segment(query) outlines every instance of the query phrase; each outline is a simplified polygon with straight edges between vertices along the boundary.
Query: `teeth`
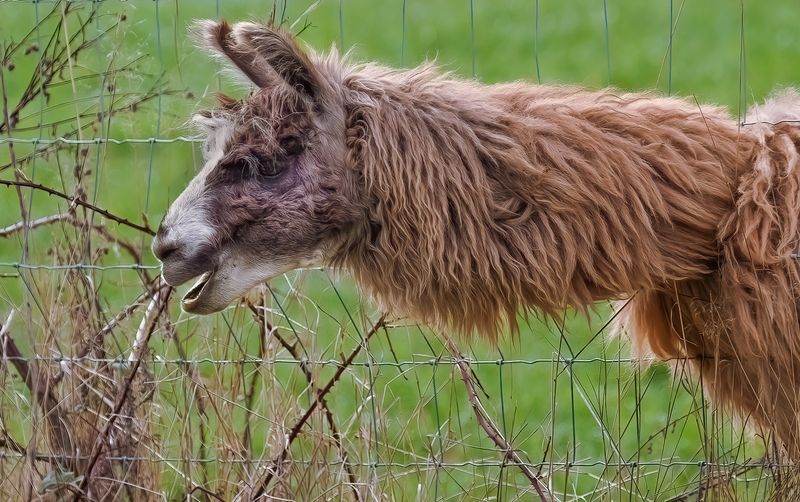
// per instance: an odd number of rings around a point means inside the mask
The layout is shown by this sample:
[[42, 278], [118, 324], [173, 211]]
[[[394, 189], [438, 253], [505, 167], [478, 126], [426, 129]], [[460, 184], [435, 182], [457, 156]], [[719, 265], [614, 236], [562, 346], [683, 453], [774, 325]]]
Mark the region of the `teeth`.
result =
[[186, 294], [183, 299], [183, 303], [187, 304], [191, 304], [197, 299], [207, 283], [213, 274], [213, 271], [208, 271], [201, 276], [192, 287]]

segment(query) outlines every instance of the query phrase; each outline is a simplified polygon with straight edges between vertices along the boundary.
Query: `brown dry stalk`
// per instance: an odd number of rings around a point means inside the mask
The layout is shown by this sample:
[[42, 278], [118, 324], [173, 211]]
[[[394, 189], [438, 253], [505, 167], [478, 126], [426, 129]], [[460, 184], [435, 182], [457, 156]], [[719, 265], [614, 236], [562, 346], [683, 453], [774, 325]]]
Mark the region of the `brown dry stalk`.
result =
[[[271, 334], [287, 351], [296, 360], [308, 383], [311, 392], [319, 397], [319, 389], [316, 387], [313, 376], [306, 363], [298, 352], [295, 346], [289, 343], [266, 319], [262, 311], [259, 310], [257, 306], [248, 302], [248, 306], [260, 328], [263, 341], [267, 333]], [[341, 433], [336, 425], [333, 413], [328, 405], [325, 396], [317, 398], [324, 413], [333, 437], [340, 454], [341, 459], [356, 501], [362, 501], [361, 495], [357, 488], [357, 479], [348, 458], [347, 451], [343, 443]]]
[[299, 434], [305, 424], [314, 412], [341, 377], [346, 369], [352, 364], [355, 358], [366, 345], [369, 341], [380, 329], [385, 326], [387, 314], [383, 313], [364, 336], [361, 342], [353, 350], [349, 356], [340, 363], [335, 373], [324, 387], [316, 392], [316, 398], [305, 412], [295, 424], [287, 437], [285, 445], [277, 456], [272, 462], [267, 475], [261, 483], [258, 489], [250, 498], [251, 501], [258, 500], [265, 492], [270, 483], [274, 477], [279, 467], [285, 460], [288, 454], [292, 444]]
[[76, 196], [70, 196], [58, 190], [36, 183], [24, 181], [0, 180], [0, 185], [4, 185], [10, 187], [25, 187], [35, 189], [66, 200], [72, 204], [78, 205], [102, 215], [103, 216], [118, 223], [140, 231], [152, 236], [155, 236], [155, 231], [145, 224], [144, 226], [115, 215], [106, 210], [85, 201]]
[[133, 349], [129, 361], [131, 365], [130, 373], [117, 393], [117, 399], [105, 425], [96, 440], [91, 453], [79, 487], [79, 491], [72, 500], [78, 500], [85, 496], [86, 490], [91, 479], [92, 472], [101, 454], [109, 434], [119, 416], [120, 411], [128, 399], [130, 389], [139, 369], [150, 338], [157, 324], [157, 320], [165, 311], [173, 288], [163, 282], [154, 294], [148, 307], [136, 336]]
[[[35, 361], [24, 358], [9, 332], [11, 322], [13, 318], [13, 310], [4, 324], [0, 324], [0, 352], [2, 356], [2, 361], [10, 361], [42, 409], [50, 429], [50, 434], [57, 452], [56, 456], [67, 460], [73, 453], [73, 446], [70, 435], [68, 422], [64, 416], [56, 398], [51, 392], [52, 386], [46, 374], [40, 371]], [[66, 462], [61, 466], [70, 471], [70, 467]]]
[[[130, 304], [122, 310], [113, 318], [108, 321], [93, 337], [89, 338], [70, 360], [67, 364], [72, 365], [76, 361], [86, 357], [89, 353], [92, 347], [91, 345], [93, 341], [101, 340], [126, 319], [132, 315], [135, 311], [143, 305], [146, 300], [154, 295], [158, 290], [158, 286], [152, 281], [146, 285], [146, 290], [142, 293]], [[63, 371], [54, 377], [54, 384], [59, 383], [66, 373]]]
[[[84, 252], [102, 256], [91, 241], [98, 237], [130, 254], [137, 263], [141, 263], [141, 247], [116, 236], [123, 231], [103, 221], [93, 222], [90, 217], [95, 214], [149, 235], [155, 234], [144, 216], [128, 220], [92, 204], [81, 188], [89, 142], [84, 146], [31, 138], [32, 152], [21, 155], [13, 133], [38, 131], [40, 137], [48, 130], [52, 136], [81, 139], [88, 131], [101, 132], [111, 125], [111, 118], [122, 112], [135, 112], [144, 103], [164, 93], [160, 78], [146, 94], [118, 92], [114, 76], [118, 71], [111, 60], [103, 73], [89, 73], [92, 68], [81, 63], [80, 57], [124, 20], [124, 14], [109, 26], [96, 9], [73, 9], [73, 2], [59, 2], [20, 40], [0, 46], [0, 126], [10, 158], [0, 169], [13, 168], [0, 185], [14, 189], [19, 200], [20, 222], [0, 229], [0, 238], [26, 234], [32, 229], [55, 223], [67, 231], [65, 246], [52, 249], [56, 255]], [[44, 426], [49, 456], [36, 451], [42, 444], [35, 436], [27, 445], [18, 445], [0, 429], [0, 442], [28, 457], [20, 480], [25, 483], [19, 494], [28, 499], [37, 497], [36, 478], [47, 479], [33, 463], [39, 460], [47, 461], [52, 469], [48, 475], [58, 471], [86, 474], [82, 485], [60, 486], [58, 490], [75, 488], [77, 499], [94, 493], [95, 487], [118, 481], [121, 488], [127, 482], [105, 457], [116, 444], [117, 431], [128, 414], [128, 408], [139, 401], [138, 383], [147, 367], [139, 367], [149, 339], [165, 308], [171, 289], [152, 280], [145, 270], [138, 270], [147, 292], [111, 319], [106, 318], [93, 279], [82, 274], [69, 274], [59, 286], [59, 299], [39, 306], [54, 352], [67, 354], [59, 345], [58, 333], [50, 326], [62, 305], [73, 321], [68, 327], [75, 336], [72, 359], [65, 356], [52, 370], [39, 355], [24, 356], [6, 325], [0, 317], [0, 369], [4, 363], [12, 374], [16, 371], [27, 386], [38, 410], [32, 410], [40, 426]], [[145, 330], [138, 330], [134, 353], [140, 356], [128, 364], [128, 372], [114, 380], [111, 370], [103, 374], [115, 391], [105, 397], [102, 385], [89, 391], [100, 396], [107, 408], [90, 409], [83, 393], [86, 382], [81, 382], [80, 393], [59, 385], [72, 366], [96, 349], [100, 360], [105, 357], [104, 337], [140, 308], [144, 310], [152, 298], [158, 307], [145, 313]], [[60, 152], [74, 150], [77, 165], [73, 170], [74, 186], [54, 186], [34, 183], [25, 171], [26, 163], [37, 158], [45, 160], [52, 154], [61, 173]], [[40, 99], [44, 106], [50, 102], [51, 88], [64, 85], [64, 96], [72, 94], [76, 110], [71, 117], [53, 114], [56, 120], [48, 121], [43, 108], [38, 112], [28, 109]], [[37, 190], [65, 200], [69, 204], [56, 214], [39, 218], [30, 215], [31, 209], [26, 201]], [[11, 57], [24, 50], [40, 52], [36, 66], [31, 69], [27, 85], [15, 85], [6, 73], [14, 68]], [[101, 78], [100, 105], [92, 103], [82, 110], [83, 92], [75, 87], [77, 80]], [[26, 282], [27, 318], [19, 329], [32, 324], [31, 303], [40, 301], [35, 292], [39, 285], [15, 273]], [[26, 261], [28, 239], [22, 239], [22, 262]], [[92, 427], [87, 417], [101, 418], [100, 424]], [[123, 471], [139, 472], [130, 465], [121, 465]], [[138, 57], [119, 70], [131, 69]], [[64, 223], [76, 227], [75, 238]], [[63, 290], [65, 284], [74, 289], [74, 295]], [[45, 21], [52, 22], [52, 30], [47, 29]], [[81, 400], [79, 407], [72, 407], [76, 399]]]
[[503, 435], [484, 408], [476, 391], [475, 384], [473, 380], [469, 363], [449, 337], [443, 333], [443, 337], [456, 365], [459, 369], [466, 389], [471, 406], [479, 424], [499, 450], [505, 454], [505, 458], [515, 464], [530, 481], [532, 486], [538, 495], [541, 501], [546, 502], [552, 500], [552, 496], [539, 478]]
[[[47, 91], [79, 57], [85, 50], [93, 46], [108, 33], [116, 28], [118, 23], [112, 24], [93, 37], [87, 37], [87, 28], [92, 26], [98, 12], [97, 9], [92, 9], [87, 17], [79, 21], [79, 27], [68, 37], [64, 38], [62, 43], [61, 31], [63, 26], [66, 22], [65, 17], [73, 13], [68, 2], [63, 11], [58, 4], [42, 19], [37, 27], [43, 25], [44, 21], [56, 14], [61, 15], [42, 50], [42, 56], [33, 72], [31, 72], [31, 78], [16, 105], [0, 124], [0, 131], [10, 132], [18, 121], [23, 109], [33, 102], [36, 97], [42, 94], [47, 95]], [[12, 54], [24, 45], [29, 36], [37, 32], [33, 30], [19, 42], [8, 47], [3, 54], [3, 67], [9, 61]], [[75, 48], [71, 49], [73, 43]]]
[[[137, 297], [134, 301], [118, 313], [115, 317], [111, 319], [92, 337], [77, 351], [75, 356], [71, 358], [68, 364], [71, 365], [76, 361], [81, 359], [87, 356], [91, 349], [91, 342], [103, 338], [144, 304], [144, 301], [153, 295], [155, 286], [150, 282], [144, 292]], [[54, 383], [58, 383], [64, 377], [65, 373], [63, 371], [54, 378]]]

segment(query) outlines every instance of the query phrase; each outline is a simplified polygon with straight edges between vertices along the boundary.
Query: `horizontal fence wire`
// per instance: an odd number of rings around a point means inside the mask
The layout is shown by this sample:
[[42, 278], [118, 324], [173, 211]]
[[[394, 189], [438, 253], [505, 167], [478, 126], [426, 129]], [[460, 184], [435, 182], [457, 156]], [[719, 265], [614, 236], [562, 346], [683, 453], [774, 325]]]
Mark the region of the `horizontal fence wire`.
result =
[[0, 144], [10, 143], [29, 144], [35, 145], [40, 144], [46, 145], [53, 144], [82, 145], [113, 144], [117, 145], [132, 144], [156, 144], [187, 143], [202, 143], [205, 138], [194, 136], [179, 136], [171, 138], [150, 137], [146, 138], [106, 138], [100, 137], [81, 139], [73, 139], [64, 137], [48, 138], [20, 138], [0, 137]]
[[[65, 0], [0, 0], [0, 4], [40, 4], [51, 5], [63, 2]], [[113, 1], [121, 4], [136, 3], [129, 0], [69, 0], [69, 3], [74, 4], [98, 4], [107, 3]]]
[[[203, 358], [192, 358], [188, 359], [155, 357], [142, 360], [152, 364], [165, 365], [207, 364], [217, 365], [274, 364], [325, 366], [338, 367], [343, 365], [344, 361], [336, 359], [327, 359], [251, 358], [227, 359]], [[560, 360], [552, 358], [495, 360], [467, 359], [470, 365], [482, 365], [503, 366], [549, 364], [560, 362], [566, 365], [597, 363], [609, 364], [614, 363], [629, 363], [638, 362], [642, 360], [629, 358], [601, 358], [567, 359]], [[375, 360], [350, 362], [347, 366], [358, 367], [391, 367], [396, 368], [426, 366], [455, 366], [461, 361], [449, 358], [437, 358], [435, 359], [395, 361], [383, 361]], [[50, 356], [20, 357], [7, 356], [7, 360], [35, 361], [53, 364], [77, 364], [86, 362], [111, 365], [126, 364], [133, 362], [127, 358], [68, 357]]]
[[[525, 466], [537, 469], [546, 467], [571, 468], [609, 467], [619, 469], [625, 468], [652, 467], [668, 468], [673, 467], [701, 467], [726, 469], [733, 468], [775, 468], [773, 464], [762, 462], [727, 462], [666, 460], [660, 461], [605, 461], [601, 460], [587, 461], [561, 461], [521, 462]], [[411, 462], [348, 462], [352, 467], [407, 468], [428, 466], [448, 468], [467, 467], [492, 468], [507, 468], [509, 463], [493, 459], [458, 461], [441, 461], [431, 458], [425, 461]], [[231, 464], [267, 464], [271, 461], [260, 461], [256, 459], [215, 457], [117, 456], [111, 455], [106, 457], [109, 461], [128, 462], [140, 461], [157, 463], [170, 462], [214, 463]], [[25, 453], [0, 451], [0, 458], [15, 459], [25, 458]], [[42, 461], [51, 461], [62, 458], [47, 454], [35, 453], [35, 459]], [[305, 459], [292, 459], [284, 462], [295, 464], [310, 465], [315, 462]], [[341, 460], [330, 460], [325, 463], [331, 466], [343, 465]], [[87, 460], [90, 456], [69, 456], [70, 459]], [[788, 462], [782, 462], [780, 467], [790, 467], [795, 464]]]
[[[141, 138], [106, 138], [100, 137], [80, 139], [75, 139], [63, 137], [47, 138], [30, 138], [0, 137], [0, 144], [11, 143], [41, 145], [59, 144], [76, 145], [87, 145], [110, 144], [118, 145], [131, 144], [160, 144], [183, 143], [203, 143], [206, 137], [200, 136], [178, 136], [170, 138], [153, 137]], [[773, 122], [757, 120], [742, 122], [738, 125], [743, 126], [768, 125], [773, 126], [781, 124], [800, 124], [800, 120], [791, 120], [787, 119]]]
[[125, 264], [99, 265], [82, 263], [68, 264], [57, 264], [53, 265], [41, 264], [35, 264], [16, 262], [1, 262], [0, 267], [17, 269], [30, 270], [60, 271], [89, 270], [103, 271], [108, 270], [160, 270], [161, 267], [157, 265], [146, 265], [137, 263]]
[[[546, 358], [514, 359], [472, 359], [458, 360], [446, 357], [417, 360], [387, 361], [376, 360], [348, 362], [347, 367], [383, 367], [400, 368], [454, 366], [463, 361], [475, 366], [527, 366], [558, 363], [565, 366], [600, 363], [605, 364], [626, 364], [660, 362], [675, 362], [699, 359], [688, 357], [684, 358], [662, 359], [620, 357], [606, 358], [601, 357], [581, 358], [552, 357]], [[150, 364], [159, 365], [190, 365], [208, 364], [216, 366], [231, 365], [268, 365], [320, 366], [341, 367], [345, 362], [338, 359], [315, 359], [267, 358], [249, 357], [232, 359], [200, 358], [165, 358], [157, 356], [141, 360]], [[127, 357], [94, 357], [44, 356], [38, 355], [31, 357], [6, 356], [5, 359], [10, 361], [19, 360], [27, 362], [35, 361], [54, 365], [90, 363], [118, 366], [127, 366], [135, 361]]]
[[[100, 265], [85, 263], [59, 264], [39, 264], [16, 262], [0, 262], [0, 268], [8, 268], [32, 270], [61, 271], [79, 270], [83, 269], [92, 270], [115, 270], [119, 269], [146, 270], [160, 270], [162, 265], [149, 265], [140, 263], [136, 263], [105, 265]], [[301, 267], [294, 270], [301, 271], [318, 271], [323, 270], [319, 267]]]

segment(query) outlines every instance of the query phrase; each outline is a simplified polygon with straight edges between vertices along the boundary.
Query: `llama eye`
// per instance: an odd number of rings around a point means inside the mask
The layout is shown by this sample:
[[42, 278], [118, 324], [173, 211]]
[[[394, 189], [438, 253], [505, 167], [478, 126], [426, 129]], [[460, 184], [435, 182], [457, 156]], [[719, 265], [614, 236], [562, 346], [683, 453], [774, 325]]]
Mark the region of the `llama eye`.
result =
[[246, 173], [250, 169], [250, 165], [246, 159], [242, 158], [237, 158], [237, 159], [226, 161], [220, 166], [225, 172], [237, 175], [242, 175]]
[[280, 145], [283, 150], [287, 155], [292, 156], [299, 155], [304, 149], [304, 145], [302, 139], [298, 136], [294, 135], [290, 135], [284, 137], [279, 140]]
[[282, 173], [283, 169], [283, 164], [279, 162], [274, 159], [262, 159], [259, 163], [259, 173], [263, 176], [268, 178], [272, 178], [276, 177]]

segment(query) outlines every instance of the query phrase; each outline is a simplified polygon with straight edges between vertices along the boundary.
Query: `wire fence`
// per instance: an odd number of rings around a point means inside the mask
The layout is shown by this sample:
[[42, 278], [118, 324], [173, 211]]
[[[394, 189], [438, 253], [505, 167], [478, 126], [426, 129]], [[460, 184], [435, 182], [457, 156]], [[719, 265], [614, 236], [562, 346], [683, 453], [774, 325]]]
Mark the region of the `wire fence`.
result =
[[[479, 78], [548, 81], [548, 66], [568, 57], [569, 48], [551, 41], [561, 36], [591, 50], [582, 63], [595, 62], [592, 84], [625, 84], [631, 70], [615, 41], [641, 38], [617, 18], [639, 8], [631, 1], [594, 2], [587, 11], [535, 1], [446, 2], [428, 7], [405, 1], [380, 6], [367, 1], [277, 2], [268, 6], [167, 2], [2, 0], [2, 113], [0, 125], [0, 235], [0, 498], [6, 500], [73, 498], [149, 500], [344, 499], [436, 500], [467, 499], [641, 500], [764, 499], [794, 494], [793, 465], [776, 460], [770, 438], [753, 435], [747, 424], [706, 402], [701, 381], [689, 375], [685, 359], [662, 365], [631, 358], [625, 340], [609, 333], [616, 307], [602, 304], [588, 318], [570, 313], [556, 320], [520, 315], [523, 333], [496, 346], [480, 340], [450, 341], [448, 335], [380, 314], [349, 280], [320, 269], [289, 273], [211, 318], [181, 313], [174, 291], [160, 281], [147, 234], [195, 172], [203, 139], [186, 131], [186, 118], [226, 83], [185, 38], [187, 22], [201, 17], [241, 19], [274, 15], [278, 22], [311, 19], [306, 35], [320, 48], [331, 42], [406, 66], [451, 47], [461, 73]], [[651, 9], [660, 28], [646, 84], [672, 92], [682, 41], [699, 33], [679, 31], [682, 15], [689, 21], [703, 15], [671, 0]], [[727, 17], [742, 48], [729, 100], [747, 104], [744, 9]], [[582, 41], [569, 22], [591, 33], [591, 42]], [[505, 39], [507, 56], [492, 52]], [[498, 437], [486, 436], [487, 421]], [[779, 8], [770, 20], [787, 17]], [[544, 16], [563, 28], [549, 28]]]
[[179, 142], [198, 143], [202, 143], [204, 138], [192, 137], [185, 137], [181, 136], [174, 138], [158, 138], [154, 137], [146, 138], [125, 138], [121, 139], [109, 138], [71, 139], [62, 137], [54, 138], [0, 138], [0, 143], [11, 143], [30, 144], [35, 145], [40, 144], [47, 145], [61, 143], [71, 145], [94, 145], [108, 143], [117, 145], [143, 143], [149, 144], [160, 143], [166, 143], [166, 144]]

